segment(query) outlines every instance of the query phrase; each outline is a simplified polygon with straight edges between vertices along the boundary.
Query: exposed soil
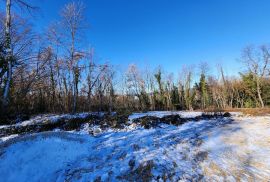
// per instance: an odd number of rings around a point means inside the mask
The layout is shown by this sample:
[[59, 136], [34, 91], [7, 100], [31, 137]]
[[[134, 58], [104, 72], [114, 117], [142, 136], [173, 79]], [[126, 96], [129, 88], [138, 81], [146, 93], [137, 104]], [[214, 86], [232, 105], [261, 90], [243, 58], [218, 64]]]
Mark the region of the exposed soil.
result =
[[[7, 127], [0, 128], [0, 137], [3, 137], [16, 134], [39, 133], [39, 132], [50, 131], [57, 129], [64, 131], [80, 130], [82, 125], [86, 123], [100, 127], [102, 129], [110, 128], [121, 129], [130, 124], [128, 121], [128, 115], [120, 115], [116, 114], [112, 115], [107, 114], [102, 116], [92, 115], [90, 113], [88, 117], [82, 118], [79, 117], [75, 118], [60, 118], [56, 121], [53, 122], [49, 120], [45, 122], [37, 124], [21, 125], [11, 125]], [[200, 116], [198, 116], [191, 118], [183, 118], [179, 115], [168, 115], [161, 118], [152, 116], [146, 116], [139, 118], [133, 120], [133, 122], [140, 126], [144, 127], [146, 129], [158, 127], [161, 124], [166, 124], [179, 126], [189, 121], [207, 120], [225, 117], [231, 117], [230, 113], [204, 113]]]

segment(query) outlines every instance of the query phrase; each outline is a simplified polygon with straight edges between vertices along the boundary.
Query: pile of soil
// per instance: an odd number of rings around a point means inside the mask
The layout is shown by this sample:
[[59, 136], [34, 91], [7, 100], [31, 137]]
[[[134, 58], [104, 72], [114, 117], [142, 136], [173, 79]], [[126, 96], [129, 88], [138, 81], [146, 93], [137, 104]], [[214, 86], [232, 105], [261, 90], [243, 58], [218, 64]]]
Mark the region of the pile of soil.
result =
[[209, 120], [213, 119], [222, 118], [231, 117], [231, 114], [226, 112], [227, 113], [204, 113], [200, 116], [198, 116], [190, 118], [183, 118], [179, 115], [178, 114], [174, 115], [169, 115], [159, 118], [160, 117], [150, 116], [146, 116], [138, 118], [133, 120], [133, 122], [144, 127], [146, 129], [158, 127], [161, 124], [165, 124], [178, 126], [190, 121]]
[[[122, 129], [129, 125], [128, 120], [128, 115], [124, 114], [116, 114], [112, 115], [110, 114], [106, 114], [101, 116], [88, 114], [90, 115], [84, 118], [77, 117], [79, 118], [59, 118], [56, 122], [48, 121], [44, 123], [38, 124], [33, 124], [24, 126], [20, 125], [11, 125], [7, 127], [0, 128], [0, 137], [3, 137], [15, 134], [20, 134], [37, 133], [47, 131], [52, 131], [58, 129], [64, 131], [70, 131], [74, 130], [79, 131], [83, 124], [95, 125], [99, 127], [103, 130], [109, 128]], [[231, 117], [230, 113], [219, 114], [215, 113], [211, 113], [207, 114], [203, 114], [194, 118], [183, 118], [178, 115], [168, 115], [161, 118], [152, 116], [146, 116], [139, 118], [133, 120], [132, 122], [147, 129], [157, 127], [161, 124], [176, 125], [176, 126], [181, 125], [189, 121], [194, 121], [214, 119], [224, 117]]]

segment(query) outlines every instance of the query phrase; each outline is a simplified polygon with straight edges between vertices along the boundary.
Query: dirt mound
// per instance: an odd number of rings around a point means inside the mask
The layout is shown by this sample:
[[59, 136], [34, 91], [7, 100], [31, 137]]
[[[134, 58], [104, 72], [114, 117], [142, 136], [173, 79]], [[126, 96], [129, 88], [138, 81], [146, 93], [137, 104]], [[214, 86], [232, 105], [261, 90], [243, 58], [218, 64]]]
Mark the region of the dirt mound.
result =
[[97, 120], [101, 118], [101, 116], [99, 116], [90, 114], [85, 117], [79, 117], [73, 116], [75, 117], [60, 117], [54, 120], [50, 120], [50, 119], [44, 121], [40, 123], [36, 123], [25, 125], [11, 125], [7, 127], [0, 128], [0, 137], [4, 137], [10, 135], [16, 134], [37, 133], [47, 131], [51, 131], [55, 129], [64, 130], [64, 131], [79, 130], [82, 124], [87, 123], [92, 123]]
[[231, 117], [231, 114], [229, 113], [204, 113], [200, 116], [198, 116], [190, 118], [183, 118], [179, 115], [177, 114], [171, 115], [167, 115], [160, 118], [159, 117], [151, 116], [144, 116], [133, 120], [133, 122], [144, 127], [146, 129], [158, 127], [161, 124], [165, 124], [178, 126], [190, 121], [194, 121], [207, 120], [220, 118], [227, 117]]
[[[128, 123], [128, 115], [124, 114], [106, 114], [102, 115], [88, 114], [82, 118], [80, 115], [71, 115], [67, 117], [60, 116], [52, 119], [48, 118], [41, 122], [33, 123], [25, 125], [11, 125], [7, 127], [0, 128], [0, 137], [4, 137], [10, 135], [16, 134], [37, 133], [47, 131], [52, 131], [56, 129], [63, 131], [80, 131], [83, 125], [87, 123], [92, 126], [98, 126], [102, 130], [109, 128], [118, 129], [122, 129], [131, 124], [132, 123]], [[144, 127], [146, 129], [152, 128], [159, 127], [160, 124], [165, 124], [178, 126], [190, 121], [196, 121], [214, 119], [224, 117], [231, 117], [230, 113], [203, 113], [202, 115], [190, 118], [184, 118], [177, 114], [167, 115], [160, 118], [153, 116], [146, 116], [135, 119], [132, 122], [137, 125]]]
[[154, 128], [163, 123], [163, 124], [176, 125], [180, 125], [186, 122], [187, 122], [187, 120], [183, 118], [182, 118], [178, 115], [168, 115], [161, 118], [153, 116], [146, 116], [139, 118], [133, 120], [133, 122], [142, 126], [147, 129], [152, 128]]

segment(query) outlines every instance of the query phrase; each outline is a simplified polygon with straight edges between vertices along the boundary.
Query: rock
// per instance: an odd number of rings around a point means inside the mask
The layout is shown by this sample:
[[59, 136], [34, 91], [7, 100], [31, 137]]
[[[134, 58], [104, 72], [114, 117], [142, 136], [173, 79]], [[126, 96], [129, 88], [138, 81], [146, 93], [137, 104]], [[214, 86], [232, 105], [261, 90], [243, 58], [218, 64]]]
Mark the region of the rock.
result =
[[225, 112], [223, 115], [223, 117], [231, 117], [231, 114], [229, 112]]
[[205, 160], [205, 158], [206, 160], [208, 156], [208, 152], [204, 151], [200, 151], [196, 154], [195, 159], [196, 161], [201, 162]]
[[94, 128], [93, 131], [93, 135], [95, 136], [101, 133], [103, 131], [99, 128]]
[[133, 159], [131, 159], [128, 164], [129, 164], [131, 170], [133, 170], [133, 169], [135, 166], [135, 160]]

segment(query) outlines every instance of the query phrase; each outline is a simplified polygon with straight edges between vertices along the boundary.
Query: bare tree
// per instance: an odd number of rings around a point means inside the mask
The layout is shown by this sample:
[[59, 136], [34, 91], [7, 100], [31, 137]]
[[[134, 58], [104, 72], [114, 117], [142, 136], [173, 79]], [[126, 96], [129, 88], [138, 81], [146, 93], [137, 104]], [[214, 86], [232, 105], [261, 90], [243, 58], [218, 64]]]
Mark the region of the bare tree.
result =
[[10, 33], [11, 25], [11, 0], [6, 0], [6, 14], [5, 31], [5, 44], [6, 56], [5, 61], [6, 59], [6, 64], [8, 65], [6, 70], [7, 76], [7, 81], [4, 88], [3, 101], [3, 108], [7, 106], [8, 104], [8, 99], [10, 87], [12, 76], [12, 58], [11, 41], [11, 37]]
[[255, 79], [256, 85], [257, 96], [261, 106], [262, 108], [265, 105], [261, 95], [261, 87], [262, 81], [264, 77], [269, 76], [270, 56], [269, 47], [265, 45], [264, 45], [259, 48], [260, 49], [254, 49], [256, 48], [250, 46], [246, 47], [243, 51], [243, 61], [247, 67], [249, 73], [251, 73]]
[[139, 100], [140, 107], [143, 108], [143, 101], [141, 97], [141, 94], [144, 88], [144, 82], [138, 69], [136, 65], [134, 64], [130, 64], [126, 73], [126, 83], [128, 90], [130, 96], [134, 97], [133, 99], [135, 99], [135, 97]]
[[79, 39], [82, 32], [86, 27], [86, 23], [84, 15], [84, 10], [85, 8], [83, 3], [79, 1], [77, 2], [74, 1], [65, 5], [61, 12], [62, 22], [63, 27], [65, 31], [66, 35], [67, 44], [68, 48], [67, 52], [69, 53], [68, 61], [69, 69], [71, 70], [72, 74], [72, 84], [73, 98], [73, 102], [72, 113], [76, 112], [77, 104], [78, 90], [79, 74], [80, 76], [79, 60], [82, 58], [82, 54], [80, 54], [79, 45], [80, 43]]
[[192, 92], [192, 86], [193, 72], [193, 68], [191, 66], [189, 67], [184, 66], [182, 69], [179, 80], [180, 85], [182, 85], [183, 86], [184, 96], [185, 107], [189, 110], [193, 110], [192, 104], [193, 100], [193, 96], [194, 96]]
[[28, 9], [28, 10], [36, 8], [32, 6], [25, 1], [21, 0], [6, 0], [6, 10], [5, 29], [5, 38], [4, 45], [6, 53], [5, 60], [4, 69], [0, 71], [6, 72], [7, 81], [6, 81], [4, 89], [2, 105], [4, 109], [8, 105], [9, 101], [9, 96], [10, 88], [12, 80], [12, 76], [13, 68], [15, 60], [14, 56], [12, 52], [12, 37], [11, 33], [12, 17], [11, 11], [12, 3], [13, 3], [19, 6], [19, 7]]

